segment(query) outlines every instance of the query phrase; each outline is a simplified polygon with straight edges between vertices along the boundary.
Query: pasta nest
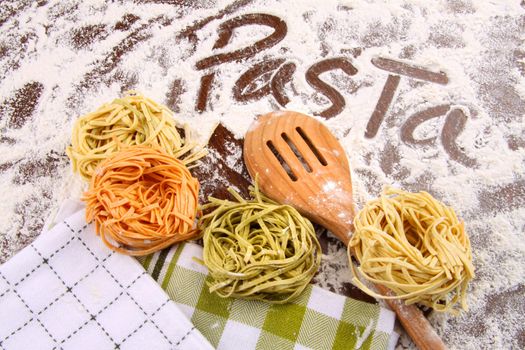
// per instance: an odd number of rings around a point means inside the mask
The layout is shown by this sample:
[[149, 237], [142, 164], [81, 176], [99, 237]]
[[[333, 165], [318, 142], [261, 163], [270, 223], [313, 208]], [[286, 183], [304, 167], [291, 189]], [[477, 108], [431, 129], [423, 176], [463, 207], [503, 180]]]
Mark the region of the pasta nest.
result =
[[197, 179], [193, 178], [187, 168], [180, 160], [160, 149], [135, 145], [126, 148], [114, 154], [99, 164], [91, 180], [89, 189], [82, 198], [87, 204], [86, 214], [87, 222], [94, 220], [97, 232], [108, 247], [116, 251], [130, 255], [145, 255], [164, 248], [174, 243], [196, 237], [198, 233], [193, 227], [197, 212], [199, 185]]
[[[458, 313], [458, 304], [463, 310], [467, 310], [466, 295], [468, 283], [474, 276], [471, 249], [469, 238], [465, 231], [463, 222], [459, 221], [453, 209], [436, 200], [426, 192], [412, 193], [394, 189], [387, 189], [381, 197], [367, 203], [354, 220], [355, 231], [348, 244], [348, 253], [353, 252], [360, 265], [357, 269], [351, 263], [354, 283], [370, 295], [379, 298], [404, 299], [407, 304], [418, 303], [432, 308], [436, 311]], [[360, 280], [359, 276], [373, 283], [383, 285], [391, 289], [397, 295], [388, 297], [375, 293]]]
[[188, 164], [200, 158], [206, 153], [202, 150], [196, 150], [196, 143], [190, 142], [190, 130], [185, 126], [184, 137], [179, 133], [171, 110], [134, 91], [127, 91], [122, 98], [116, 99], [110, 103], [104, 104], [95, 111], [82, 116], [77, 119], [74, 125], [71, 142], [71, 146], [67, 147], [66, 152], [71, 160], [74, 172], [78, 172], [85, 180], [89, 181], [99, 163], [124, 147], [135, 145], [148, 145], [161, 148], [169, 154], [181, 159], [183, 163]]
[[200, 219], [199, 226], [203, 231], [204, 250], [203, 255], [204, 263], [209, 270], [211, 279], [208, 283], [209, 289], [222, 297], [233, 297], [266, 301], [272, 303], [285, 303], [298, 297], [307, 286], [319, 267], [322, 253], [314, 228], [310, 221], [299, 214], [297, 210], [287, 205], [279, 205], [261, 194], [257, 186], [251, 189], [252, 199], [246, 200], [233, 190], [228, 189], [235, 199], [234, 201], [210, 198], [210, 203], [202, 207], [209, 213]]

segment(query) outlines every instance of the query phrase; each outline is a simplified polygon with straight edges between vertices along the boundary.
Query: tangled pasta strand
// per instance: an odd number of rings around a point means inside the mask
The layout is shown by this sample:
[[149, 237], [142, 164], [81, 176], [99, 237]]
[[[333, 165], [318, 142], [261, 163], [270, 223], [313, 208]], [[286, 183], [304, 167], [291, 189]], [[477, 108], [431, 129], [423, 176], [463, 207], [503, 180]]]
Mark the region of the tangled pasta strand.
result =
[[245, 200], [231, 188], [229, 190], [235, 201], [210, 198], [210, 203], [204, 206], [202, 210], [213, 210], [199, 220], [199, 226], [203, 231], [204, 250], [203, 255], [204, 263], [208, 268], [213, 281], [208, 283], [211, 292], [215, 292], [222, 297], [233, 297], [262, 300], [272, 303], [285, 303], [295, 298], [303, 291], [319, 268], [321, 256], [321, 249], [311, 222], [302, 216], [293, 207], [286, 205], [279, 205], [261, 194], [256, 184], [254, 188], [250, 188], [253, 199]]
[[190, 130], [185, 127], [185, 138], [182, 137], [176, 127], [172, 112], [165, 106], [161, 105], [146, 97], [133, 91], [128, 91], [123, 97], [103, 105], [94, 112], [86, 114], [76, 120], [73, 130], [71, 144], [66, 151], [72, 162], [73, 170], [79, 173], [85, 180], [89, 181], [97, 165], [106, 158], [124, 147], [134, 145], [148, 145], [161, 148], [169, 154], [181, 159], [184, 164], [188, 164], [200, 158], [206, 153], [202, 150], [194, 152], [196, 144], [188, 141], [190, 137]]
[[194, 238], [199, 234], [193, 228], [197, 211], [199, 184], [197, 179], [193, 178], [185, 165], [179, 160], [160, 149], [135, 145], [123, 149], [100, 163], [92, 178], [89, 189], [82, 198], [87, 204], [86, 217], [88, 222], [95, 220], [96, 231], [108, 247], [116, 251], [130, 255], [145, 255], [163, 248], [177, 242]]
[[[406, 304], [419, 303], [441, 312], [450, 312], [455, 314], [459, 312], [455, 307], [458, 302], [463, 310], [467, 310], [466, 295], [468, 283], [474, 276], [474, 269], [469, 238], [465, 231], [463, 222], [459, 221], [453, 209], [444, 205], [425, 192], [413, 193], [388, 188], [380, 198], [370, 201], [357, 215], [354, 221], [355, 231], [348, 245], [348, 254], [352, 250], [360, 265], [357, 269], [351, 264], [355, 284], [368, 294], [377, 298], [405, 299]], [[392, 290], [397, 295], [390, 297], [380, 295], [372, 291], [359, 280], [358, 275], [373, 283], [384, 285]]]

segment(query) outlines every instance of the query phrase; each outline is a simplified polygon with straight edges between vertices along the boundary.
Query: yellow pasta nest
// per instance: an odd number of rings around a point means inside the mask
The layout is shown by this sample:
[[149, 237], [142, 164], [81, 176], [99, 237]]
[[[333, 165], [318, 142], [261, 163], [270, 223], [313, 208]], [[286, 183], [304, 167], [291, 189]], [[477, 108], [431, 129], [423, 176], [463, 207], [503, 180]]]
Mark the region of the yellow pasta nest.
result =
[[255, 189], [251, 188], [251, 194], [254, 198], [246, 201], [230, 188], [230, 193], [235, 197], [236, 201], [222, 200], [210, 198], [211, 202], [202, 208], [206, 211], [211, 211], [200, 219], [199, 225], [203, 230], [204, 251], [203, 258], [212, 279], [208, 284], [211, 292], [216, 292], [219, 296], [261, 300], [273, 303], [285, 303], [297, 297], [303, 291], [319, 268], [321, 257], [321, 249], [311, 222], [302, 216], [291, 206], [278, 204], [260, 194], [256, 185]]
[[148, 145], [161, 148], [169, 154], [181, 159], [185, 165], [203, 156], [205, 151], [192, 152], [197, 147], [195, 143], [189, 142], [189, 130], [185, 127], [185, 139], [181, 136], [176, 127], [172, 112], [167, 108], [140, 94], [129, 90], [123, 97], [103, 105], [94, 112], [81, 116], [75, 123], [72, 135], [71, 144], [66, 151], [72, 162], [73, 170], [79, 173], [88, 182], [99, 163], [123, 147], [135, 145]]
[[84, 194], [83, 199], [86, 203], [86, 214], [87, 222], [94, 220], [97, 233], [108, 247], [116, 251], [130, 255], [145, 255], [164, 248], [174, 243], [196, 237], [198, 233], [193, 227], [197, 211], [199, 184], [197, 179], [193, 178], [185, 165], [179, 160], [160, 149], [134, 145], [117, 152], [99, 164], [90, 184], [89, 190]]
[[[349, 257], [351, 249], [360, 265], [357, 269], [351, 264], [355, 284], [368, 294], [377, 298], [404, 299], [407, 304], [418, 303], [432, 308], [437, 311], [458, 313], [458, 302], [463, 310], [467, 310], [466, 295], [468, 283], [474, 276], [470, 242], [463, 223], [459, 221], [453, 209], [444, 205], [425, 192], [413, 193], [388, 188], [380, 198], [370, 201], [357, 215], [354, 221], [355, 231], [348, 245]], [[360, 281], [359, 276], [363, 276], [368, 281], [389, 287], [397, 296], [388, 297], [377, 294]]]

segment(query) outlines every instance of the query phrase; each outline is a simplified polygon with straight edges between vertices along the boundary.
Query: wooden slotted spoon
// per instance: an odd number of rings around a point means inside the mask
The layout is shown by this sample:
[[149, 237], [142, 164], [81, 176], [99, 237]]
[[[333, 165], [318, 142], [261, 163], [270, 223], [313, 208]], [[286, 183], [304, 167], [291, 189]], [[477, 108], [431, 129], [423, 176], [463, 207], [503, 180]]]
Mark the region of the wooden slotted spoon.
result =
[[[263, 115], [256, 120], [246, 135], [244, 143], [244, 159], [248, 170], [253, 179], [258, 174], [259, 185], [263, 193], [280, 203], [292, 205], [303, 214], [328, 229], [347, 245], [353, 229], [354, 210], [350, 172], [347, 158], [344, 150], [337, 140], [325, 126], [315, 119], [300, 113], [289, 111], [280, 111]], [[444, 344], [420, 310], [414, 305], [407, 306], [400, 300], [386, 300], [414, 342], [420, 349], [431, 350], [447, 349]], [[383, 286], [376, 285], [377, 290], [384, 295], [392, 295], [390, 290]]]

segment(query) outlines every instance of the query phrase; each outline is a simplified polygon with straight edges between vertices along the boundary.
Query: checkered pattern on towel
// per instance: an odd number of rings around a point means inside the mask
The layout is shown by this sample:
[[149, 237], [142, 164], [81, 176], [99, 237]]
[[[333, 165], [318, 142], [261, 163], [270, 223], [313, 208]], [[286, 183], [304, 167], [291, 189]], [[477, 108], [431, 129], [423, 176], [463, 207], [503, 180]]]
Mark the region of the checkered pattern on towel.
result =
[[85, 225], [84, 210], [70, 217], [50, 231], [43, 233], [38, 239], [0, 267], [0, 349], [160, 349], [212, 349], [209, 344], [135, 259], [109, 250], [95, 234], [92, 225]]
[[397, 334], [393, 333], [395, 315], [390, 311], [379, 306], [347, 298], [311, 285], [305, 291], [299, 298], [292, 303], [283, 305], [272, 305], [264, 302], [243, 300], [230, 298], [225, 299], [209, 293], [205, 280], [209, 278], [207, 269], [192, 258], [202, 259], [202, 248], [194, 243], [184, 243], [141, 259], [143, 265], [213, 346], [219, 349], [284, 349], [387, 349], [395, 345]]

